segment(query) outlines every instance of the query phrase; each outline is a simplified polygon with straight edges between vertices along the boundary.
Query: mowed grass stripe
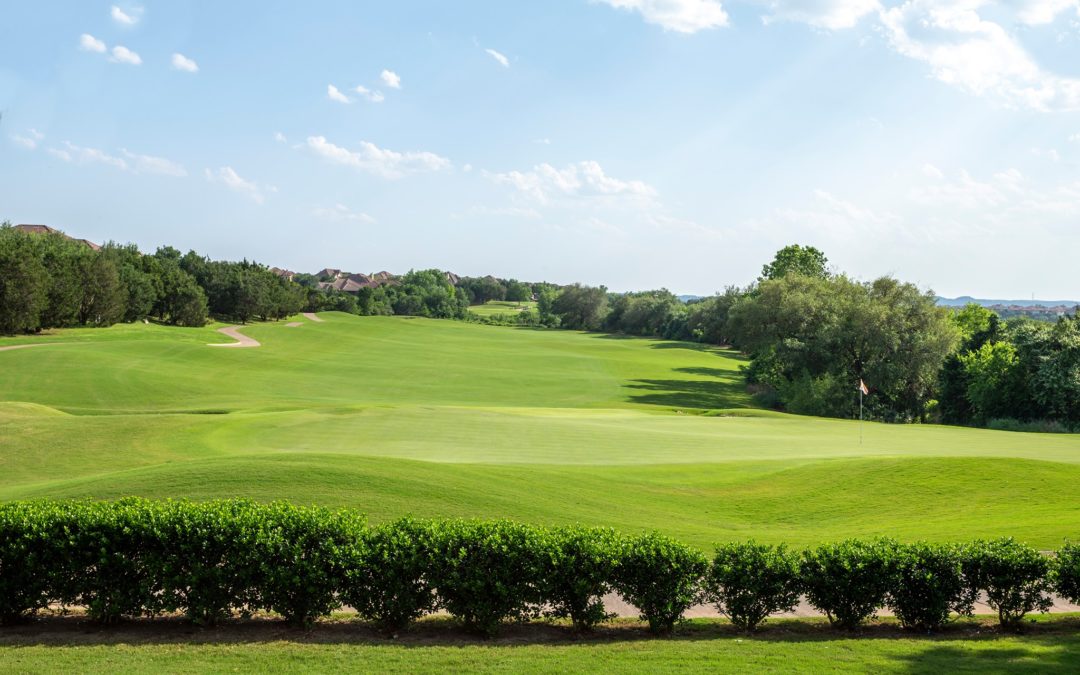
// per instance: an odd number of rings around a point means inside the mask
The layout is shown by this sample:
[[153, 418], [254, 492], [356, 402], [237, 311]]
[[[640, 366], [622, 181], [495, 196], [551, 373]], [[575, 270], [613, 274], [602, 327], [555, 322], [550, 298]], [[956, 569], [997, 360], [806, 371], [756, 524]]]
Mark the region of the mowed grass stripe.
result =
[[718, 464], [633, 467], [577, 467], [458, 465], [313, 453], [277, 453], [196, 460], [127, 470], [91, 477], [0, 488], [0, 499], [59, 497], [110, 499], [129, 495], [202, 499], [242, 496], [265, 501], [279, 499], [360, 509], [377, 523], [403, 516], [509, 518], [545, 525], [576, 523], [613, 526], [628, 532], [654, 528], [707, 550], [720, 541], [753, 539], [801, 545], [850, 537], [892, 536], [905, 540], [959, 541], [979, 537], [1014, 536], [1047, 550], [1060, 546], [1065, 538], [1080, 539], [1080, 465], [1008, 459], [917, 458], [838, 460], [815, 462], [738, 462]]
[[738, 370], [745, 361], [730, 351], [683, 343], [391, 317], [360, 317], [329, 313], [324, 323], [250, 325], [243, 330], [264, 345], [250, 350], [214, 350], [205, 345], [225, 338], [212, 330], [135, 326], [55, 332], [47, 349], [0, 352], [0, 499], [39, 497], [249, 497], [357, 507], [379, 522], [404, 515], [506, 517], [547, 524], [575, 522], [610, 525], [629, 531], [655, 528], [707, 549], [716, 541], [752, 538], [798, 544], [854, 536], [886, 535], [943, 540], [1012, 534], [1047, 549], [1080, 535], [1076, 486], [1080, 473], [1080, 436], [1021, 434], [925, 425], [863, 424], [861, 444], [858, 422], [792, 416], [752, 409]]

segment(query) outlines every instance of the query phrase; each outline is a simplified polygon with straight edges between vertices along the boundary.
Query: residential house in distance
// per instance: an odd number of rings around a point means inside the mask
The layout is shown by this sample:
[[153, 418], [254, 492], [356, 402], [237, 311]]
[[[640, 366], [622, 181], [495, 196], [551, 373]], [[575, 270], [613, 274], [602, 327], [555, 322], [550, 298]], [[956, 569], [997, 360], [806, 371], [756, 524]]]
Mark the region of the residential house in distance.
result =
[[271, 267], [270, 272], [283, 279], [287, 281], [293, 281], [296, 275], [296, 273], [292, 271], [276, 267]]
[[72, 237], [61, 231], [46, 225], [36, 224], [18, 224], [13, 227], [17, 230], [29, 234], [58, 234], [70, 240], [82, 243], [92, 250], [97, 251], [101, 249], [101, 246], [88, 240]]

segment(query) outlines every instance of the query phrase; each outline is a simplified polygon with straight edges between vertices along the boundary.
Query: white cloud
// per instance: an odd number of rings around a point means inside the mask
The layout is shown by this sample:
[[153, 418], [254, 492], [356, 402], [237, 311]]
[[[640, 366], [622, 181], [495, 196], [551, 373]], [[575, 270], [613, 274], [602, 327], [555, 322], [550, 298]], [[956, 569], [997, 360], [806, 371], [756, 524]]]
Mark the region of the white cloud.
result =
[[366, 213], [353, 211], [343, 204], [338, 203], [331, 207], [319, 207], [314, 209], [312, 214], [316, 217], [335, 222], [355, 222], [369, 224], [376, 223], [375, 219]]
[[173, 53], [171, 59], [172, 68], [179, 71], [194, 73], [198, 72], [199, 68], [195, 61], [179, 53]]
[[28, 130], [28, 136], [14, 134], [10, 137], [15, 143], [27, 149], [32, 150], [36, 149], [39, 142], [45, 138], [45, 135], [32, 128]]
[[487, 48], [484, 51], [488, 54], [500, 64], [504, 67], [508, 68], [510, 65], [509, 60], [506, 56], [499, 52], [493, 49]]
[[356, 93], [357, 93], [367, 100], [374, 103], [380, 103], [384, 101], [385, 97], [380, 91], [373, 91], [359, 84], [355, 89]]
[[401, 89], [401, 77], [392, 71], [385, 69], [381, 72], [380, 79], [389, 87], [395, 89]]
[[933, 184], [913, 187], [909, 195], [910, 199], [920, 205], [940, 207], [952, 206], [967, 209], [1000, 207], [1008, 198], [1008, 193], [1024, 180], [1022, 174], [1014, 168], [995, 176], [991, 181], [981, 181], [973, 178], [966, 170], [962, 170], [957, 178], [945, 180], [945, 176], [931, 176], [936, 180]]
[[112, 5], [110, 13], [112, 19], [117, 23], [128, 26], [132, 26], [138, 23], [144, 10], [140, 7], [131, 8], [126, 11], [116, 5]]
[[559, 169], [544, 162], [527, 172], [513, 171], [502, 173], [484, 173], [487, 177], [497, 183], [509, 185], [526, 197], [545, 204], [555, 196], [578, 197], [621, 197], [650, 202], [657, 195], [656, 190], [644, 182], [635, 180], [625, 181], [607, 175], [597, 161], [582, 161]]
[[104, 53], [107, 49], [106, 44], [102, 41], [89, 34], [84, 33], [80, 37], [79, 46], [81, 50], [98, 53]]
[[[259, 205], [265, 201], [264, 189], [254, 182], [241, 178], [231, 166], [225, 166], [213, 171], [209, 169], [205, 169], [205, 176], [210, 182], [219, 183], [231, 190], [247, 196]], [[276, 188], [267, 186], [266, 191], [277, 192]]]
[[768, 7], [771, 14], [765, 18], [767, 23], [774, 20], [794, 21], [830, 30], [837, 30], [854, 27], [862, 18], [881, 9], [878, 0], [756, 0]]
[[727, 26], [730, 18], [719, 0], [594, 0], [616, 8], [640, 13], [646, 22], [660, 26], [667, 30], [684, 33], [694, 33], [701, 30]]
[[278, 131], [274, 133], [274, 141], [281, 143], [287, 143], [287, 138], [282, 132]]
[[331, 143], [323, 136], [307, 137], [306, 145], [309, 150], [331, 162], [354, 167], [388, 178], [398, 178], [411, 173], [449, 169], [452, 165], [449, 159], [430, 152], [418, 151], [398, 152], [381, 148], [370, 142], [362, 141], [359, 150], [354, 151]]
[[943, 172], [933, 164], [927, 163], [922, 166], [922, 173], [929, 178], [942, 179], [945, 177]]
[[186, 169], [180, 164], [164, 158], [134, 153], [123, 148], [122, 153], [129, 162], [131, 169], [136, 173], [144, 173], [164, 175], [178, 177], [183, 177], [187, 175]]
[[538, 211], [532, 208], [512, 207], [490, 207], [483, 205], [476, 205], [471, 207], [463, 214], [453, 214], [452, 217], [458, 220], [469, 217], [521, 218], [533, 220], [539, 220], [542, 216]]
[[64, 142], [66, 149], [49, 148], [49, 152], [59, 158], [69, 162], [81, 164], [100, 163], [123, 170], [129, 170], [129, 165], [124, 159], [110, 155], [100, 149], [77, 146], [68, 141]]
[[336, 87], [332, 83], [327, 86], [327, 95], [330, 100], [346, 104], [351, 103], [351, 100]]
[[908, 0], [901, 5], [880, 12], [881, 23], [890, 45], [900, 54], [928, 64], [934, 78], [977, 95], [994, 96], [1009, 105], [1044, 110], [1080, 110], [1080, 80], [1054, 75], [1043, 70], [1015, 37], [1001, 25], [982, 17], [977, 11], [990, 0], [958, 0], [952, 3], [941, 0]]
[[1076, 143], [1080, 143], [1080, 133], [1074, 133], [1076, 134], [1072, 134], [1068, 137], [1068, 141]]
[[1061, 154], [1054, 148], [1046, 149], [1038, 147], [1033, 147], [1031, 150], [1032, 155], [1049, 160], [1052, 162], [1057, 162], [1061, 160]]
[[539, 138], [532, 141], [536, 144], [546, 145], [550, 145], [552, 141], [548, 138]]
[[[69, 141], [65, 141], [64, 148], [49, 148], [48, 153], [64, 161], [79, 164], [91, 164], [98, 163], [138, 174], [153, 174], [180, 177], [187, 176], [187, 171], [182, 165], [164, 158], [135, 153], [125, 149], [120, 150], [122, 157], [111, 155], [100, 149], [74, 145]], [[41, 140], [43, 136], [31, 130]]]
[[117, 63], [121, 63], [133, 65], [140, 65], [142, 61], [141, 57], [135, 52], [121, 45], [113, 46], [111, 60]]
[[1080, 0], [1013, 0], [1014, 4], [1018, 5], [1017, 14], [1020, 21], [1028, 25], [1046, 25], [1054, 22], [1059, 14], [1069, 9], [1073, 9], [1080, 13]]

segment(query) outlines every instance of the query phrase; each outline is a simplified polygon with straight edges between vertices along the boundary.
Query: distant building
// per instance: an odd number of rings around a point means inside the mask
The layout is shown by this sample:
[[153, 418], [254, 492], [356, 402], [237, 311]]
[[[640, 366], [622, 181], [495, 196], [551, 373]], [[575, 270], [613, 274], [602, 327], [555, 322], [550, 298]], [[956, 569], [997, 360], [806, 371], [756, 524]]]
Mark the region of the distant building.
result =
[[292, 271], [275, 267], [271, 267], [269, 271], [279, 277], [288, 281], [293, 281], [296, 275], [296, 273]]
[[85, 239], [80, 239], [72, 237], [61, 231], [46, 225], [34, 224], [19, 224], [14, 226], [14, 229], [29, 234], [57, 234], [66, 238], [72, 241], [78, 242], [83, 244], [92, 250], [97, 251], [101, 249], [100, 245]]

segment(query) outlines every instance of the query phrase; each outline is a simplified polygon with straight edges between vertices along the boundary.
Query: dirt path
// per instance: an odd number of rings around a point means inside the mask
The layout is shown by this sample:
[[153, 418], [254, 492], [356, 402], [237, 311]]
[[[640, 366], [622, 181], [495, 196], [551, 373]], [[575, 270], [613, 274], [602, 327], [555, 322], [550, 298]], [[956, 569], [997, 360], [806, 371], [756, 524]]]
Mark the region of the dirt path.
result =
[[0, 347], [0, 352], [5, 351], [27, 348], [38, 347], [42, 347], [53, 343], [37, 343], [33, 344], [25, 344], [15, 345]]
[[217, 331], [237, 341], [233, 343], [216, 343], [207, 345], [214, 347], [258, 347], [262, 345], [259, 342], [245, 335], [239, 333], [239, 326], [231, 326], [217, 329]]
[[313, 322], [322, 322], [325, 321], [312, 312], [306, 312], [301, 315], [305, 318]]
[[[636, 617], [640, 614], [635, 607], [625, 601], [617, 594], [611, 593], [604, 597], [604, 604], [607, 611], [616, 613], [620, 617]], [[815, 609], [803, 598], [800, 603], [793, 612], [772, 614], [776, 618], [791, 618], [820, 617], [824, 615]], [[688, 618], [715, 618], [722, 617], [714, 605], [698, 605], [689, 609], [684, 615]], [[1055, 613], [1072, 612], [1080, 612], [1080, 605], [1071, 604], [1062, 598], [1055, 596], [1051, 612]], [[997, 612], [985, 603], [985, 597], [980, 597], [974, 609], [976, 615], [996, 615]], [[893, 616], [893, 612], [887, 608], [882, 608], [877, 612], [878, 616]]]

